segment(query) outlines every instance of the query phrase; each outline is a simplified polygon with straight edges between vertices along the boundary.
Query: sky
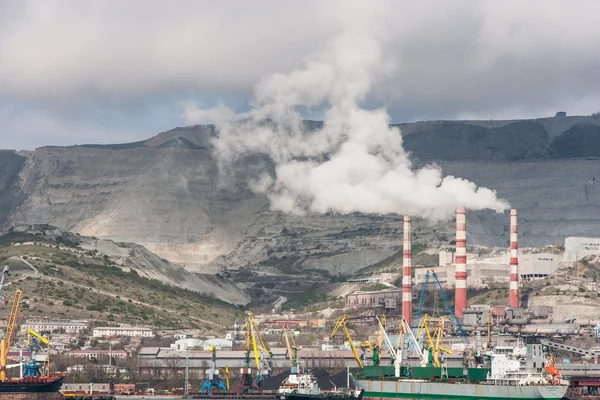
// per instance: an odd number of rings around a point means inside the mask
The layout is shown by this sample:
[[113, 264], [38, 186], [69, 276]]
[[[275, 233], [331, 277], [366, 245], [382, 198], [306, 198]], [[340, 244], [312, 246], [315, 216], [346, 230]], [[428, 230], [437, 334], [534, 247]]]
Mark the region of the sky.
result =
[[[285, 74], [305, 64], [330, 41], [342, 34], [365, 29], [382, 50], [382, 73], [362, 101], [365, 108], [386, 108], [393, 122], [444, 119], [496, 119], [546, 117], [562, 109], [570, 114], [586, 115], [600, 110], [600, 31], [597, 27], [600, 3], [594, 0], [534, 1], [455, 1], [261, 0], [178, 1], [128, 0], [111, 1], [61, 0], [21, 1], [0, 0], [0, 148], [31, 149], [46, 145], [70, 145], [88, 143], [117, 143], [141, 140], [177, 126], [210, 121], [210, 113], [195, 113], [199, 109], [214, 109], [223, 105], [238, 113], [251, 108], [258, 82], [274, 74]], [[303, 110], [303, 117], [320, 120], [325, 112], [321, 104]]]

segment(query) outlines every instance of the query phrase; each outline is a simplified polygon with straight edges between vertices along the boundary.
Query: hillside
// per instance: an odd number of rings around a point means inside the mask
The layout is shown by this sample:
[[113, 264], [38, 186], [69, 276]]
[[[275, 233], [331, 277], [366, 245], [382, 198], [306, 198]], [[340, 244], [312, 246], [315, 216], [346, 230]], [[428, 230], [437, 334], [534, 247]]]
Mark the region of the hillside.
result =
[[[243, 159], [235, 168], [235, 176], [224, 180], [219, 176], [210, 141], [215, 129], [209, 125], [172, 129], [145, 141], [127, 144], [40, 148], [32, 152], [0, 152], [0, 225], [6, 228], [14, 224], [47, 223], [84, 235], [122, 242], [138, 243], [167, 260], [184, 265], [190, 271], [209, 273], [244, 268], [279, 274], [295, 270], [323, 270], [332, 275], [349, 274], [394, 256], [401, 248], [402, 225], [399, 216], [317, 215], [300, 218], [270, 211], [266, 199], [251, 192], [246, 184], [254, 170], [268, 168], [270, 163], [258, 157]], [[596, 117], [555, 117], [520, 121], [436, 121], [401, 125], [406, 149], [411, 151], [417, 164], [436, 162], [442, 166], [445, 173], [461, 176], [493, 189], [519, 209], [521, 246], [536, 246], [561, 242], [569, 235], [600, 235], [600, 193], [596, 180], [600, 175], [600, 119]], [[468, 213], [468, 239], [470, 244], [506, 246], [508, 242], [508, 216], [487, 212]], [[432, 225], [416, 220], [414, 242], [433, 246], [450, 244], [453, 239], [453, 222]]]
[[[10, 270], [4, 292], [5, 297], [10, 297], [16, 288], [22, 289], [30, 304], [22, 310], [25, 317], [50, 317], [99, 320], [108, 322], [139, 323], [161, 327], [193, 327], [222, 330], [230, 325], [232, 320], [241, 315], [241, 309], [220, 299], [218, 295], [219, 289], [234, 285], [220, 277], [209, 277], [214, 292], [199, 293], [168, 282], [160, 268], [155, 268], [156, 275], [149, 277], [143, 271], [148, 266], [138, 265], [139, 252], [131, 258], [114, 258], [88, 246], [87, 239], [48, 227], [29, 227], [25, 229], [15, 229], [0, 237], [0, 269], [9, 266]], [[174, 278], [176, 270], [185, 279], [187, 272], [173, 268], [169, 273]]]

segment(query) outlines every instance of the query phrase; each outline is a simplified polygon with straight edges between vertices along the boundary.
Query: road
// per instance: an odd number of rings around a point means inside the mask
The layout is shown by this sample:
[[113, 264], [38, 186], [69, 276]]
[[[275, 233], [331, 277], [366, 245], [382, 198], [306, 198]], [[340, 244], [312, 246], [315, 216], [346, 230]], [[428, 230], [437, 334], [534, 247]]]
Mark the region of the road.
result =
[[287, 298], [283, 296], [279, 296], [278, 300], [273, 303], [273, 308], [276, 310], [280, 309], [283, 304], [287, 301]]
[[19, 256], [19, 259], [24, 263], [30, 267], [34, 272], [34, 275], [39, 275], [39, 270], [33, 265], [21, 256]]

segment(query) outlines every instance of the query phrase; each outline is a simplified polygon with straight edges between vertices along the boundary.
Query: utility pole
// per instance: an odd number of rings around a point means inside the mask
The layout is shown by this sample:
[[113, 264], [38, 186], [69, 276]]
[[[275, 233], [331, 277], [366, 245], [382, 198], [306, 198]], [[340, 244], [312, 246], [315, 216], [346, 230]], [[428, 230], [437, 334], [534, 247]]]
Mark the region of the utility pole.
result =
[[184, 380], [184, 398], [188, 398], [189, 391], [188, 387], [189, 385], [189, 350], [186, 344], [186, 356]]

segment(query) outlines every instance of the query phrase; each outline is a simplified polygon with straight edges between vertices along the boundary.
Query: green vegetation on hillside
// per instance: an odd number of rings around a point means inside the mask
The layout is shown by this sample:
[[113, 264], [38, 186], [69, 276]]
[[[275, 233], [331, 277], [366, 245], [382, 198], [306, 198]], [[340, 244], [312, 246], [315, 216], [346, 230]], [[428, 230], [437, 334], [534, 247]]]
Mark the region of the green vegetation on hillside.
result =
[[[96, 252], [79, 249], [71, 237], [60, 237], [55, 241], [43, 237], [12, 233], [0, 237], [0, 268], [8, 264], [12, 272], [8, 279], [7, 294], [19, 286], [24, 292], [24, 297], [27, 301], [22, 313], [25, 317], [32, 316], [62, 318], [83, 318], [111, 322], [141, 323], [161, 327], [190, 327], [212, 329], [222, 329], [230, 325], [233, 319], [241, 316], [242, 310], [216, 298], [140, 276], [135, 269], [122, 269], [106, 256], [101, 256]], [[37, 274], [27, 263], [38, 269]], [[12, 244], [30, 242], [24, 245]]]

